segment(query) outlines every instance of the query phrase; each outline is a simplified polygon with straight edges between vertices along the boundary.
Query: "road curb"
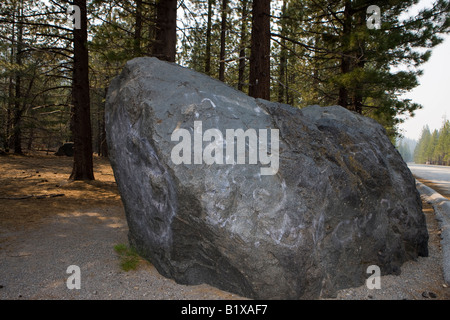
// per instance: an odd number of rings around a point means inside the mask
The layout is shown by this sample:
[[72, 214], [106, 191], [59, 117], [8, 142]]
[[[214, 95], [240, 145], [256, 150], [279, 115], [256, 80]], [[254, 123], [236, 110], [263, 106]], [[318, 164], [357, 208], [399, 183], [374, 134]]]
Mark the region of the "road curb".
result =
[[443, 259], [443, 267], [444, 279], [447, 284], [450, 285], [450, 201], [434, 190], [420, 182], [416, 180], [416, 187], [419, 192], [425, 199], [433, 208], [441, 229], [441, 240]]

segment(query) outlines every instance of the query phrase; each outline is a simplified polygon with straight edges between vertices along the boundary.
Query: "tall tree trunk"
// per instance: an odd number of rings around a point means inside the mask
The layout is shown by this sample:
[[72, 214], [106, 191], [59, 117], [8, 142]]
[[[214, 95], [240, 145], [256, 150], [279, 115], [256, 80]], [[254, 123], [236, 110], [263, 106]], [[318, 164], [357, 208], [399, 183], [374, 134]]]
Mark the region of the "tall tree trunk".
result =
[[286, 0], [283, 0], [280, 24], [281, 22], [281, 33], [282, 37], [280, 41], [281, 41], [280, 55], [279, 68], [279, 72], [278, 95], [278, 102], [282, 103], [286, 101], [284, 99], [285, 97], [285, 86], [287, 86], [287, 83], [282, 83], [286, 81], [285, 80], [286, 67], [287, 61], [287, 57], [286, 42], [284, 37], [286, 36], [286, 23], [285, 19], [286, 13]]
[[100, 149], [101, 143], [101, 114], [100, 107], [98, 107], [96, 114], [97, 127], [96, 136], [97, 149], [97, 153], [100, 157], [101, 153], [101, 147]]
[[290, 83], [294, 83], [295, 82], [290, 80], [294, 80], [295, 74], [291, 74], [288, 72], [289, 68], [288, 62], [289, 64], [289, 60], [287, 57], [286, 62], [285, 81], [286, 88], [285, 93], [285, 100], [287, 104], [293, 105], [294, 102], [293, 101], [294, 98], [292, 93], [288, 90]]
[[[315, 103], [319, 103], [319, 88], [320, 82], [319, 78], [320, 76], [318, 63], [319, 63], [317, 58], [315, 57], [314, 56], [313, 65], [313, 77], [312, 82], [313, 98], [315, 102]], [[318, 36], [316, 36], [315, 40], [315, 44], [317, 47], [318, 40]], [[313, 54], [316, 56], [317, 54], [318, 53]]]
[[252, 12], [252, 23], [251, 46], [250, 66], [249, 85], [249, 95], [256, 98], [270, 99], [270, 0], [259, 0], [257, 1], [253, 1]]
[[[23, 154], [22, 147], [22, 134], [21, 127], [22, 113], [23, 113], [21, 101], [22, 100], [21, 87], [21, 70], [17, 70], [15, 77], [15, 94], [13, 116], [13, 121], [12, 125], [13, 131], [13, 137], [12, 135], [14, 152], [16, 154]], [[18, 34], [17, 39], [16, 60], [16, 64], [18, 67], [22, 66], [22, 55], [23, 27], [23, 2], [20, 3], [18, 18]]]
[[[358, 80], [358, 83], [355, 84], [355, 89], [353, 94], [352, 103], [352, 108], [356, 113], [362, 114], [363, 107], [363, 83]], [[365, 64], [366, 60], [366, 56], [365, 52], [366, 42], [362, 39], [358, 39], [358, 49], [355, 53], [355, 57], [356, 61], [355, 66], [360, 69], [364, 69]], [[356, 23], [359, 28], [364, 28], [366, 23], [365, 16], [366, 10], [362, 11], [362, 9], [358, 14]]]
[[246, 55], [247, 35], [247, 21], [248, 11], [247, 7], [248, 3], [248, 0], [243, 0], [242, 3], [241, 17], [242, 21], [241, 21], [240, 44], [239, 58], [238, 81], [238, 90], [243, 91], [243, 88], [245, 80]]
[[[11, 146], [11, 139], [10, 135], [11, 125], [11, 115], [14, 105], [14, 85], [13, 74], [12, 72], [9, 78], [8, 99], [7, 113], [5, 127], [5, 131], [4, 150], [8, 153]], [[13, 44], [15, 40], [15, 21], [16, 15], [15, 8], [12, 12], [12, 27], [11, 25], [12, 42], [10, 50], [10, 62], [12, 66], [15, 58], [15, 47]]]
[[141, 44], [142, 24], [142, 0], [136, 0], [135, 17], [135, 21], [134, 42], [134, 55], [136, 56], [140, 56], [141, 54]]
[[[12, 115], [12, 111], [14, 108], [14, 84], [13, 75], [11, 75], [9, 81], [9, 94], [8, 92], [9, 97], [8, 101], [7, 112], [5, 127], [5, 137], [4, 146], [5, 152], [9, 152], [9, 150], [11, 146], [11, 133], [12, 121], [11, 117]], [[13, 56], [13, 49], [11, 49], [11, 53]], [[11, 60], [11, 64], [13, 63]]]
[[228, 2], [227, 0], [223, 0], [222, 3], [221, 25], [221, 38], [220, 42], [219, 73], [219, 80], [221, 81], [225, 81], [225, 52], [226, 40], [227, 18], [227, 12]]
[[[10, 143], [10, 137], [11, 119], [11, 107], [8, 102], [7, 113], [5, 123], [5, 129], [4, 148], [5, 152], [9, 153]], [[12, 83], [12, 78], [10, 80]]]
[[[22, 111], [20, 107], [20, 103], [16, 102], [15, 104], [15, 108], [13, 114], [13, 134], [12, 139], [14, 151], [15, 154], [23, 154], [22, 147], [22, 134], [21, 127]], [[19, 90], [16, 90], [16, 94], [17, 92]], [[17, 83], [16, 81], [16, 85], [17, 87]], [[18, 84], [20, 85], [20, 81]]]
[[153, 49], [153, 55], [159, 59], [171, 62], [175, 62], [176, 52], [176, 29], [177, 7], [177, 0], [159, 0], [157, 4], [156, 38]]
[[[108, 151], [106, 139], [106, 134], [105, 119], [105, 115], [104, 108], [103, 108], [101, 113], [100, 132], [100, 156], [104, 157], [108, 157]], [[107, 94], [107, 89], [105, 88], [103, 97], [104, 95], [105, 99]]]
[[33, 125], [30, 129], [29, 138], [28, 136], [27, 150], [30, 151], [32, 150], [32, 146], [34, 138], [34, 127]]
[[207, 21], [206, 38], [206, 42], [205, 63], [205, 74], [210, 75], [211, 73], [211, 39], [212, 19], [212, 9], [214, 1], [215, 0], [208, 0], [208, 14]]
[[105, 120], [104, 113], [103, 115], [101, 125], [101, 138], [100, 151], [100, 155], [103, 157], [108, 157], [108, 150], [106, 138]]
[[154, 48], [155, 44], [156, 34], [156, 25], [155, 20], [156, 22], [156, 18], [155, 10], [156, 12], [156, 7], [151, 6], [150, 9], [151, 10], [150, 17], [150, 21], [151, 20], [148, 24], [148, 36], [146, 50], [146, 54], [149, 56], [153, 55]]
[[[350, 72], [351, 70], [350, 49], [349, 50], [350, 45], [351, 23], [351, 0], [346, 0], [345, 3], [344, 14], [343, 35], [341, 36], [343, 39], [343, 47], [341, 60], [340, 73], [343, 75]], [[349, 94], [348, 89], [345, 84], [341, 84], [339, 89], [339, 93], [338, 104], [345, 108], [349, 108]]]
[[[278, 94], [278, 102], [282, 103], [285, 102], [285, 91], [287, 91], [287, 84], [285, 80], [286, 78], [285, 76], [287, 71], [286, 69], [287, 61], [287, 57], [286, 50], [282, 49], [280, 53], [279, 72]], [[285, 40], [281, 40], [282, 43]]]
[[[312, 59], [313, 68], [313, 74], [312, 85], [313, 95], [312, 99], [313, 99], [315, 104], [320, 102], [319, 101], [319, 92], [320, 80], [319, 61], [320, 57], [318, 53], [314, 51], [313, 56], [313, 61]], [[320, 47], [320, 38], [321, 38], [319, 34], [314, 35], [314, 45], [317, 49], [318, 48]], [[320, 23], [320, 17], [316, 17], [316, 24], [319, 25]]]
[[74, 28], [73, 35], [74, 50], [73, 69], [72, 96], [72, 102], [73, 106], [71, 127], [74, 141], [74, 158], [73, 169], [69, 179], [78, 180], [94, 180], [93, 167], [92, 132], [90, 114], [89, 76], [88, 69], [87, 29], [87, 15], [86, 0], [74, 0], [74, 4], [80, 8], [81, 14], [80, 20], [81, 22], [81, 29]]

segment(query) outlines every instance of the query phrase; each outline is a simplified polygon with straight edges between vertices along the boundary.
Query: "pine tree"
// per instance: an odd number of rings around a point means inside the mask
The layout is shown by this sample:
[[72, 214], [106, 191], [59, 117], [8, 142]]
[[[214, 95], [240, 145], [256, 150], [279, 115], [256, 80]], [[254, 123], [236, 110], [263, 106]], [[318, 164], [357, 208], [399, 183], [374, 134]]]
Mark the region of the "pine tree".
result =
[[67, 36], [67, 30], [62, 22], [68, 20], [64, 10], [64, 20], [59, 19], [60, 10], [55, 10], [55, 6], [47, 6], [41, 2], [35, 3], [29, 0], [6, 0], [0, 10], [0, 37], [2, 41], [0, 48], [0, 71], [5, 78], [6, 82], [1, 84], [0, 115], [5, 125], [3, 132], [3, 146], [7, 152], [11, 145], [16, 153], [24, 153], [24, 145], [30, 151], [35, 143], [41, 149], [45, 144], [48, 148], [58, 144], [58, 140], [67, 138], [70, 101], [66, 97], [70, 95], [70, 85], [71, 77], [69, 73], [72, 51], [70, 47], [70, 40]]
[[426, 147], [425, 151], [427, 162], [431, 164], [435, 164], [435, 160], [434, 155], [435, 150], [439, 137], [439, 133], [437, 129], [435, 130], [434, 130], [428, 143]]
[[414, 152], [414, 159], [415, 163], [422, 164], [426, 163], [428, 160], [427, 161], [428, 155], [427, 157], [426, 150], [428, 145], [431, 140], [431, 134], [430, 130], [428, 126], [425, 126], [422, 130], [422, 132], [417, 145]]
[[270, 100], [270, 0], [259, 0], [257, 1], [253, 1], [252, 14], [251, 48], [250, 63], [249, 88], [249, 95], [256, 98], [260, 98]]
[[450, 124], [450, 120], [445, 120], [442, 127], [439, 131], [438, 140], [434, 148], [433, 158], [436, 164], [441, 165], [450, 165]]
[[87, 45], [87, 7], [86, 0], [74, 0], [74, 4], [80, 8], [80, 28], [73, 28], [73, 35], [74, 50], [73, 65], [72, 96], [73, 109], [71, 128], [72, 129], [74, 146], [74, 158], [73, 169], [69, 179], [78, 180], [94, 180], [93, 165], [92, 132], [91, 124], [90, 103], [89, 71], [89, 55]]
[[238, 79], [237, 90], [244, 91], [246, 68], [247, 53], [246, 55], [247, 42], [248, 34], [247, 36], [248, 12], [248, 0], [242, 0], [240, 13], [241, 15], [240, 37], [239, 42], [239, 60]]
[[225, 81], [225, 60], [226, 44], [227, 22], [228, 0], [222, 0], [221, 17], [221, 33], [220, 46], [219, 67], [219, 80], [221, 81]]
[[176, 54], [176, 43], [177, 39], [176, 34], [177, 5], [177, 0], [158, 0], [157, 3], [156, 34], [155, 43], [153, 49], [153, 55], [158, 58], [166, 61], [175, 62]]
[[[335, 1], [315, 0], [307, 0], [299, 2], [289, 2], [288, 18], [291, 29], [287, 34], [273, 33], [272, 38], [279, 43], [283, 39], [293, 45], [287, 46], [296, 57], [295, 68], [301, 79], [295, 88], [301, 95], [298, 106], [314, 103], [323, 105], [338, 104], [351, 110], [374, 118], [384, 125], [391, 137], [396, 135], [398, 124], [402, 121], [399, 115], [409, 115], [422, 106], [407, 99], [400, 98], [401, 94], [410, 90], [418, 85], [418, 78], [421, 73], [420, 66], [430, 58], [431, 49], [443, 41], [440, 35], [449, 31], [450, 22], [449, 15], [449, 1], [436, 1], [433, 7], [422, 10], [418, 15], [404, 20], [400, 18], [416, 1], [405, 1], [373, 2], [361, 0], [352, 1], [348, 0]], [[369, 29], [367, 23], [367, 8], [373, 4], [377, 4], [381, 12], [380, 29]], [[311, 90], [319, 94], [316, 99]], [[409, 66], [400, 70], [399, 66]]]
[[204, 72], [208, 75], [210, 75], [211, 69], [211, 39], [212, 19], [214, 2], [216, 1], [212, 0], [208, 0], [208, 10], [207, 17], [206, 38], [206, 42], [205, 63], [205, 70]]

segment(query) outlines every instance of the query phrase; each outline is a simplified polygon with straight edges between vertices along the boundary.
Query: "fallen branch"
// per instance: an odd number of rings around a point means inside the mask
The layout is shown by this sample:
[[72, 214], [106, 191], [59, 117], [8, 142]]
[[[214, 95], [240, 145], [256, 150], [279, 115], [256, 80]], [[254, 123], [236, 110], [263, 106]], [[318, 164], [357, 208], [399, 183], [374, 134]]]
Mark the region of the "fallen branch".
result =
[[29, 195], [14, 197], [0, 197], [0, 200], [20, 200], [33, 198], [38, 199], [51, 198], [65, 196], [65, 194], [47, 194], [45, 195]]
[[31, 253], [20, 253], [16, 255], [9, 255], [9, 257], [20, 257], [29, 256], [33, 254]]

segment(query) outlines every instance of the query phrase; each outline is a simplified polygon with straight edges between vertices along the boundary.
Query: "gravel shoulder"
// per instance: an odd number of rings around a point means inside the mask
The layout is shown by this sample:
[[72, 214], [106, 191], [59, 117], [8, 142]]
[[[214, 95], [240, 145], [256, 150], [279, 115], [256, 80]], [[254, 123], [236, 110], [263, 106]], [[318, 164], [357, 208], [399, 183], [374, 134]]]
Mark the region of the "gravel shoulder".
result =
[[443, 274], [442, 263], [441, 230], [435, 216], [432, 206], [423, 200], [423, 210], [426, 216], [429, 238], [429, 257], [420, 257], [415, 261], [408, 261], [403, 264], [401, 268], [401, 274], [397, 276], [393, 275], [382, 275], [380, 279], [381, 289], [370, 289], [365, 285], [355, 288], [344, 289], [338, 292], [337, 299], [342, 300], [450, 300], [450, 289], [444, 280]]
[[[125, 271], [121, 270], [118, 256], [114, 249], [114, 245], [127, 243], [127, 227], [122, 207], [112, 207], [110, 208], [94, 208], [89, 210], [58, 214], [37, 228], [10, 232], [1, 229], [0, 272], [0, 299], [78, 299], [82, 300], [109, 299], [123, 299], [127, 300], [144, 299], [237, 299], [237, 296], [205, 285], [193, 286], [180, 285], [169, 279], [162, 277], [150, 263], [142, 260], [136, 270]], [[70, 265], [79, 266], [81, 273], [81, 288], [69, 290], [66, 283], [72, 273], [65, 273]]]

